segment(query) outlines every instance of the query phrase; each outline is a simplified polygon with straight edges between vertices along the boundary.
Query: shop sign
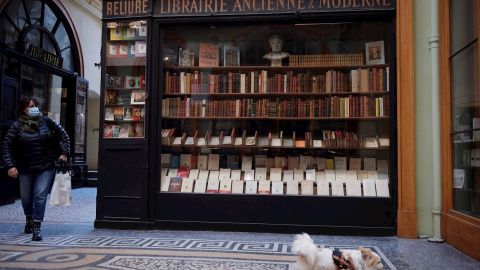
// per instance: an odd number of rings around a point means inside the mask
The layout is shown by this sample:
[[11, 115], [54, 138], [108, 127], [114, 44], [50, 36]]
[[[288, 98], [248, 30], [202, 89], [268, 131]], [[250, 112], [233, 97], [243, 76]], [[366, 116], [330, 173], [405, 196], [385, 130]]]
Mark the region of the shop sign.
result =
[[24, 43], [24, 51], [23, 53], [28, 56], [38, 60], [44, 63], [45, 63], [61, 68], [63, 60], [63, 58], [37, 47], [33, 45], [28, 43]]
[[103, 0], [103, 18], [131, 17], [142, 16], [146, 16], [151, 14], [152, 8], [152, 0]]
[[307, 12], [324, 12], [347, 11], [389, 10], [396, 10], [396, 0], [157, 0], [155, 3], [155, 15], [159, 16], [172, 15], [215, 15], [238, 14], [263, 13]]

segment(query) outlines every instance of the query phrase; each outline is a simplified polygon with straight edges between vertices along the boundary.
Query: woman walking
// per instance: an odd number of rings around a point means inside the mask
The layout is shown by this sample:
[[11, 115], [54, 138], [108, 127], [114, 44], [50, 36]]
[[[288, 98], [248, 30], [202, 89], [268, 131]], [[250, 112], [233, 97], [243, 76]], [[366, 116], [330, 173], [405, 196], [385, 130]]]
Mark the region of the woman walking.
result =
[[[8, 175], [13, 178], [19, 178], [20, 184], [20, 193], [22, 205], [26, 217], [25, 234], [33, 233], [32, 241], [39, 241], [43, 239], [40, 233], [41, 223], [43, 221], [47, 198], [55, 169], [55, 161], [61, 162], [62, 161], [66, 162], [70, 149], [69, 137], [62, 127], [51, 118], [47, 116], [43, 116], [38, 107], [38, 103], [36, 99], [32, 97], [28, 97], [21, 100], [18, 107], [19, 118], [10, 127], [4, 139], [2, 150], [4, 167], [8, 170]], [[55, 145], [59, 145], [57, 154], [55, 150]], [[52, 133], [59, 135], [52, 137]]]

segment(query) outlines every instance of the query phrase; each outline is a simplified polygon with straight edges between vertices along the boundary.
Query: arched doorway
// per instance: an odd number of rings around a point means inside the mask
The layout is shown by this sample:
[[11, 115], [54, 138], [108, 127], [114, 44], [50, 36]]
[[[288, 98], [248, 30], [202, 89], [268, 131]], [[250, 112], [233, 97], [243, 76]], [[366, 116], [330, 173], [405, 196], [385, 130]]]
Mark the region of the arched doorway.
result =
[[[18, 101], [24, 96], [34, 96], [39, 102], [41, 111], [61, 124], [70, 136], [71, 144], [70, 158], [72, 165], [77, 172], [72, 183], [78, 187], [85, 183], [87, 170], [86, 159], [86, 139], [85, 128], [87, 113], [88, 82], [80, 77], [83, 73], [83, 62], [78, 39], [72, 24], [61, 3], [56, 0], [12, 0], [1, 2], [0, 7], [0, 56], [2, 67], [0, 71], [1, 89], [0, 101], [3, 106], [1, 117], [1, 141], [11, 124], [18, 116], [10, 110], [16, 108]], [[11, 201], [11, 187], [7, 187], [7, 200], [0, 195], [0, 203]], [[7, 175], [2, 173], [3, 178]]]

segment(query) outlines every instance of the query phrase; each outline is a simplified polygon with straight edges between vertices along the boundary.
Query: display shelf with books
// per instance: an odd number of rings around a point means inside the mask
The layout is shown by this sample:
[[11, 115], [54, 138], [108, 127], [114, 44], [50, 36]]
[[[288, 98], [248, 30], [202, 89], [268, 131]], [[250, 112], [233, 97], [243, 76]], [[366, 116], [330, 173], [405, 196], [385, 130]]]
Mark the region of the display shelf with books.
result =
[[[163, 31], [170, 39], [185, 41], [167, 48], [175, 47], [182, 56], [188, 51], [188, 64], [164, 64], [162, 75], [161, 116], [162, 181], [160, 192], [168, 192], [168, 181], [174, 177], [179, 164], [167, 159], [185, 156], [192, 158], [186, 167], [194, 172], [194, 176], [186, 175], [188, 189], [183, 192], [195, 193], [196, 181], [200, 181], [200, 193], [250, 194], [273, 195], [390, 197], [392, 193], [391, 175], [388, 169], [392, 153], [390, 143], [392, 119], [391, 114], [395, 91], [391, 82], [391, 67], [388, 61], [388, 24], [370, 22], [366, 23], [347, 23], [342, 26], [349, 30], [349, 40], [338, 50], [338, 38], [320, 33], [331, 33], [341, 25], [321, 25], [316, 31], [308, 26], [273, 25], [218, 26], [214, 28], [223, 38], [223, 43], [213, 43], [200, 34], [201, 27], [180, 28], [168, 25]], [[364, 27], [381, 30], [365, 38], [361, 32], [353, 31]], [[281, 40], [284, 46], [279, 50], [273, 47], [272, 39]], [[201, 178], [195, 170], [204, 171]], [[366, 51], [373, 53], [367, 60]], [[211, 167], [211, 157], [217, 160]], [[374, 47], [374, 41], [383, 46]], [[235, 156], [236, 163], [229, 162]], [[378, 170], [376, 161], [381, 162]], [[263, 43], [258, 40], [265, 36]]]
[[107, 29], [106, 46], [106, 54], [104, 98], [103, 123], [103, 138], [143, 138], [145, 134], [146, 100], [147, 96], [146, 80], [145, 76], [146, 72], [146, 54], [147, 50], [146, 46], [147, 24], [140, 22], [119, 22], [115, 24], [108, 24], [113, 27]]

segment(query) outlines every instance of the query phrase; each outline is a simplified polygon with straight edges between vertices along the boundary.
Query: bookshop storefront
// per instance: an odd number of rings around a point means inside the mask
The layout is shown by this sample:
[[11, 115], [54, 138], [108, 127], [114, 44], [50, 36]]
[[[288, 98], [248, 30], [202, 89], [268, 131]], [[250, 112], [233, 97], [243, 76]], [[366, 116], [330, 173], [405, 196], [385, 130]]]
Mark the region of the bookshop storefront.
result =
[[[33, 97], [37, 99], [40, 111], [62, 125], [70, 137], [71, 144], [70, 161], [75, 172], [72, 182], [73, 187], [83, 187], [86, 182], [87, 167], [86, 162], [86, 132], [85, 128], [88, 86], [88, 82], [78, 75], [82, 73], [81, 57], [78, 38], [71, 28], [71, 23], [65, 13], [62, 5], [55, 1], [37, 1], [3, 1], [0, 6], [0, 53], [1, 65], [0, 76], [1, 94], [0, 98], [1, 106], [1, 143], [10, 126], [19, 116], [16, 112], [19, 101], [25, 97]], [[2, 166], [1, 171], [0, 188], [1, 192], [0, 199], [0, 204], [13, 203], [18, 192], [18, 180], [9, 178]]]
[[408, 49], [398, 50], [400, 43], [405, 49], [413, 43], [411, 24], [413, 14], [411, 1], [223, 1], [103, 1], [102, 99], [97, 215], [95, 226], [99, 228], [146, 228], [275, 231], [305, 231], [327, 233], [346, 233], [416, 237], [414, 150], [413, 135], [413, 95], [411, 53]]

